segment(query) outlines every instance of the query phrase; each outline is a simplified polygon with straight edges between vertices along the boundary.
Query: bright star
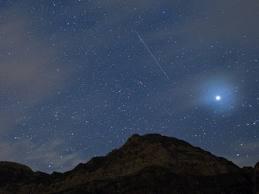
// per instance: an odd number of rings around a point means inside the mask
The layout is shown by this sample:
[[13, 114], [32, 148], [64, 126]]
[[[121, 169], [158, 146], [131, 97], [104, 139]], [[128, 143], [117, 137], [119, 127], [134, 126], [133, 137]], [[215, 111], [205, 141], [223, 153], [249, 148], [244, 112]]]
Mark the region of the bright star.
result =
[[218, 95], [215, 97], [216, 101], [221, 101], [222, 97]]

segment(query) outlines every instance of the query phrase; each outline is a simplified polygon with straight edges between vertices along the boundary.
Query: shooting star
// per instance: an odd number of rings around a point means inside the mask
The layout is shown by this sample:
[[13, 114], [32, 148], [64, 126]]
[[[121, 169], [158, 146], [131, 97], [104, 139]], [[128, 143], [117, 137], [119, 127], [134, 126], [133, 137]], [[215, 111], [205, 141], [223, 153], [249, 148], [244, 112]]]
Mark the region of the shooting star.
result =
[[170, 79], [168, 75], [161, 65], [159, 61], [155, 55], [153, 53], [142, 37], [137, 31], [135, 31], [140, 41], [144, 46], [148, 52], [154, 60], [156, 64], [159, 68], [162, 73], [163, 73], [166, 78], [167, 79], [169, 80]]
[[257, 120], [253, 122], [253, 125], [257, 125], [255, 124], [259, 123], [259, 120]]

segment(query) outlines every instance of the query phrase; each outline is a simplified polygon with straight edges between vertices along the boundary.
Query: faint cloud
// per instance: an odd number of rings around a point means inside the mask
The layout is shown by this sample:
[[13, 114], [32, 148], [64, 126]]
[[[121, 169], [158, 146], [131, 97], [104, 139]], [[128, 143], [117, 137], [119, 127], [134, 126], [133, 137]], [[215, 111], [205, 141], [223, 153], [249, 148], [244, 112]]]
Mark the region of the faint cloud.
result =
[[259, 10], [259, 3], [257, 0], [239, 1], [228, 1], [220, 0], [218, 1], [198, 1], [193, 4], [193, 9], [200, 14], [195, 17], [188, 19], [179, 29], [179, 36], [185, 36], [185, 40], [190, 42], [192, 45], [195, 41], [197, 45], [198, 44], [205, 43], [221, 42], [225, 43], [229, 45], [243, 45], [250, 46], [255, 44], [255, 41], [258, 42], [259, 34], [259, 28], [257, 24], [257, 19], [259, 16], [258, 8]]
[[31, 18], [26, 17], [19, 9], [12, 8], [2, 13], [0, 28], [0, 83], [0, 131], [1, 135], [0, 142], [0, 160], [5, 160], [16, 161], [24, 163], [27, 161], [34, 164], [34, 169], [39, 169], [49, 162], [53, 162], [53, 169], [65, 169], [71, 166], [77, 159], [77, 153], [69, 154], [65, 154], [60, 158], [60, 153], [58, 149], [64, 142], [60, 140], [50, 139], [43, 145], [24, 139], [10, 139], [10, 131], [15, 129], [21, 122], [22, 118], [29, 114], [31, 109], [44, 102], [49, 98], [56, 95], [56, 90], [62, 90], [66, 83], [66, 81], [70, 79], [72, 75], [66, 64], [60, 64], [59, 59], [61, 51], [51, 46], [46, 40], [47, 38], [42, 35], [37, 33], [31, 22]]
[[57, 51], [34, 34], [30, 34], [31, 28], [28, 23], [29, 21], [21, 16], [22, 17], [8, 18], [0, 25], [1, 37], [1, 43], [0, 48], [1, 52], [0, 73], [0, 84], [1, 91], [12, 91], [14, 95], [18, 99], [25, 101], [29, 104], [36, 103], [47, 96], [61, 84], [67, 76], [64, 71], [57, 71], [58, 65], [55, 60], [57, 56]]
[[82, 161], [78, 152], [68, 153], [64, 153], [64, 148], [65, 142], [60, 139], [49, 139], [45, 144], [40, 144], [34, 143], [28, 140], [17, 137], [15, 141], [11, 144], [6, 142], [1, 142], [0, 145], [1, 152], [0, 156], [0, 160], [16, 161], [25, 164], [29, 164], [32, 169], [46, 171], [46, 169], [49, 169], [48, 172], [57, 171], [63, 171], [70, 170]]
[[24, 107], [28, 110], [49, 97], [56, 94], [55, 90], [62, 88], [67, 80], [71, 76], [69, 70], [65, 64], [59, 64], [58, 60], [59, 56], [59, 51], [50, 45], [39, 35], [35, 33], [33, 27], [30, 23], [30, 19], [18, 12], [12, 16], [13, 10], [9, 10], [5, 15], [0, 25], [0, 39], [1, 43], [0, 48], [0, 100], [1, 98], [0, 104], [1, 108], [0, 113], [1, 130], [8, 130], [14, 127], [16, 119], [18, 121], [21, 116], [26, 114], [23, 109]]

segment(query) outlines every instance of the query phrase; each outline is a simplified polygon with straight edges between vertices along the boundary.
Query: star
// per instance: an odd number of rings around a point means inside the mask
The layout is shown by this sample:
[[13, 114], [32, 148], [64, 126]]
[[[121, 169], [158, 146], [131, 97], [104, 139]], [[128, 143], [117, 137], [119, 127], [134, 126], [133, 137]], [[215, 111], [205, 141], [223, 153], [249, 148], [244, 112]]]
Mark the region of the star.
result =
[[219, 95], [215, 96], [215, 98], [216, 101], [221, 101], [222, 99], [223, 98]]
[[[141, 6], [125, 0], [118, 14], [112, 14], [118, 7], [113, 3], [108, 7], [106, 1], [38, 1], [24, 0], [21, 7], [19, 2], [0, 1], [1, 13], [0, 38], [1, 62], [7, 65], [0, 65], [0, 115], [1, 129], [4, 128], [4, 135], [0, 134], [0, 145], [6, 146], [8, 154], [0, 153], [1, 160], [13, 160], [27, 164], [36, 170], [48, 172], [71, 170], [78, 161], [83, 161], [96, 155], [104, 155], [107, 151], [115, 148], [134, 133], [162, 133], [167, 136], [176, 136], [182, 139], [187, 139], [203, 147], [209, 145], [209, 150], [221, 154], [228, 153], [229, 159], [234, 159], [238, 152], [240, 158], [235, 161], [240, 165], [254, 165], [257, 161], [258, 147], [246, 149], [238, 144], [251, 145], [259, 140], [258, 128], [259, 124], [259, 92], [258, 88], [259, 58], [255, 53], [258, 47], [256, 34], [259, 30], [259, 25], [254, 25], [257, 21], [256, 1], [249, 2], [232, 0], [204, 1], [202, 5], [196, 0], [193, 6], [199, 10], [189, 14], [189, 7], [180, 2], [179, 6], [172, 6], [172, 15], [169, 10], [170, 0], [161, 1], [157, 7], [157, 1], [142, 1]], [[220, 17], [215, 7], [225, 7], [224, 15], [232, 17]], [[234, 4], [243, 11], [236, 13], [229, 4]], [[230, 22], [235, 24], [235, 31], [231, 27], [223, 28]], [[48, 8], [48, 14], [41, 12], [42, 8]], [[20, 152], [31, 153], [21, 158]], [[251, 22], [247, 24], [242, 22], [244, 17]], [[57, 160], [62, 154], [63, 158], [57, 166]], [[225, 142], [232, 144], [226, 150]], [[76, 147], [77, 151], [71, 154], [71, 149]], [[218, 24], [211, 29], [211, 22]], [[204, 22], [196, 24], [196, 19]], [[249, 15], [245, 14], [250, 6]], [[207, 19], [213, 17], [213, 21]]]

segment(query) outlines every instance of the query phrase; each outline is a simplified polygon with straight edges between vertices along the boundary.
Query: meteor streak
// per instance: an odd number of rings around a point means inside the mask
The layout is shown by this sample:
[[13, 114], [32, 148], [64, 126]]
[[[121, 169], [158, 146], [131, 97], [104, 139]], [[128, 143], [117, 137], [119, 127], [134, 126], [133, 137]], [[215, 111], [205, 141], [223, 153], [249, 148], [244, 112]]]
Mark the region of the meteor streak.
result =
[[155, 55], [153, 53], [142, 37], [136, 30], [136, 33], [140, 41], [144, 46], [148, 52], [154, 60], [156, 64], [159, 68], [162, 73], [163, 73], [166, 78], [167, 79], [169, 80], [170, 79], [168, 75], [161, 65], [159, 61]]
[[259, 120], [257, 120], [253, 122], [253, 125], [257, 125], [255, 124], [259, 123]]

